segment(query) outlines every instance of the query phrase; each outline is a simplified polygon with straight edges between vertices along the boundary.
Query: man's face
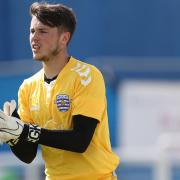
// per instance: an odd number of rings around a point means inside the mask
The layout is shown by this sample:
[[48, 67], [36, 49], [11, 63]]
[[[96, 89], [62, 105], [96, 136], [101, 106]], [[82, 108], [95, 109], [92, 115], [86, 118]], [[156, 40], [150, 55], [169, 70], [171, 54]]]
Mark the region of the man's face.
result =
[[33, 55], [33, 58], [38, 60], [41, 61], [50, 61], [48, 60], [60, 53], [61, 49], [61, 36], [59, 32], [57, 27], [50, 27], [42, 23], [34, 16], [33, 16], [31, 21], [30, 30], [30, 43]]

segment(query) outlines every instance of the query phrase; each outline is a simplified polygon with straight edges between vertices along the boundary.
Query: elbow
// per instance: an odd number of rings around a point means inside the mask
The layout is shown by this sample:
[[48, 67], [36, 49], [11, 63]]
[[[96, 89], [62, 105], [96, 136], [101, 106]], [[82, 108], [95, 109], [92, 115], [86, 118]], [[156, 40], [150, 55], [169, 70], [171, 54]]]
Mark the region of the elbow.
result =
[[29, 164], [34, 160], [35, 156], [27, 156], [29, 155], [23, 156], [25, 155], [21, 156], [19, 154], [15, 154], [18, 159], [23, 162], [27, 164]]
[[89, 146], [91, 142], [91, 139], [90, 138], [86, 139], [88, 138], [82, 138], [78, 141], [76, 142], [78, 142], [78, 146], [76, 147], [78, 147], [76, 152], [81, 153], [85, 153]]
[[24, 161], [27, 165], [28, 164], [32, 163], [33, 159], [28, 159]]
[[35, 158], [36, 157], [36, 153], [34, 154], [33, 154], [30, 156], [25, 158], [24, 161], [26, 164], [30, 164]]
[[20, 158], [19, 158], [21, 161], [27, 164], [29, 164], [35, 159], [33, 158], [22, 158], [24, 159]]
[[89, 143], [88, 144], [86, 143], [80, 143], [77, 149], [76, 150], [77, 153], [83, 153], [88, 149]]
[[75, 151], [75, 152], [79, 153], [83, 153], [87, 150], [84, 148], [80, 148]]
[[29, 164], [35, 159], [36, 155], [35, 154], [31, 155], [27, 154], [26, 155], [20, 156], [21, 155], [18, 156], [16, 155], [17, 158], [23, 162], [27, 164]]

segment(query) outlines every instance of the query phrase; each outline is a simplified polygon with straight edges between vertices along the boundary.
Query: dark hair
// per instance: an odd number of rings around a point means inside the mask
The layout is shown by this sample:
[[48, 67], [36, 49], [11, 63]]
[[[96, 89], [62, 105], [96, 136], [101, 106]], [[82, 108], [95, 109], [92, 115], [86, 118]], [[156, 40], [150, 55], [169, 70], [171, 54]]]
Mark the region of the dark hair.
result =
[[62, 4], [51, 4], [44, 2], [38, 3], [40, 2], [34, 2], [30, 7], [30, 12], [31, 16], [36, 16], [37, 19], [44, 24], [51, 27], [55, 27], [62, 28], [62, 29], [71, 33], [71, 38], [75, 30], [76, 24], [76, 18], [74, 13], [71, 9], [66, 6]]

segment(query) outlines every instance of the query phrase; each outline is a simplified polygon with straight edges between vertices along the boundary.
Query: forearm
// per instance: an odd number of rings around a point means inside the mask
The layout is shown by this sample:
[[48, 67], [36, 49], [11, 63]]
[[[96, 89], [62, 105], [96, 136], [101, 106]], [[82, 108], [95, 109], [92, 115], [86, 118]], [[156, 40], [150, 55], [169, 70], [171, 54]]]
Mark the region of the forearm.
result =
[[[28, 130], [28, 128], [26, 128], [22, 131], [28, 131], [28, 136], [24, 139], [31, 141], [36, 144], [40, 144], [55, 148], [71, 151], [81, 153], [83, 153], [87, 148], [90, 143], [94, 133], [96, 127], [98, 122], [96, 119], [91, 118], [79, 115], [74, 117], [73, 118], [73, 122], [74, 126], [72, 130], [54, 130], [42, 129], [44, 128], [38, 129], [35, 125], [35, 129], [33, 131], [33, 127], [32, 125], [28, 125], [28, 127], [32, 130]], [[27, 127], [27, 125], [24, 126]]]

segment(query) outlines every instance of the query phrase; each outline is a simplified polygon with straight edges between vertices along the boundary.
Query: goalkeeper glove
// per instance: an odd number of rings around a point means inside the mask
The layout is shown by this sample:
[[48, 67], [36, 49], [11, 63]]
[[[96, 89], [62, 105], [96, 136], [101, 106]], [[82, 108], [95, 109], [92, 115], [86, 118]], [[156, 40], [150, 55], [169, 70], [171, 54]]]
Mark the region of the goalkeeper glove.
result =
[[[0, 113], [0, 144], [2, 144], [4, 142], [8, 143], [11, 146], [16, 145], [19, 140], [20, 139], [24, 139], [26, 140], [34, 143], [38, 141], [41, 133], [41, 129], [39, 126], [30, 124], [29, 125], [25, 124], [20, 120], [16, 110], [16, 102], [15, 100], [11, 100], [11, 102], [5, 102], [3, 107], [4, 113], [1, 110]], [[14, 116], [16, 117], [13, 117]]]
[[[16, 109], [16, 101], [14, 100], [9, 101], [11, 102], [6, 101], [3, 106], [3, 110], [6, 115], [10, 116], [15, 113], [15, 117], [19, 117], [16, 115], [18, 115]], [[19, 139], [17, 139], [13, 140], [13, 139], [9, 141], [6, 141], [7, 138], [6, 137], [2, 132], [0, 135], [0, 144], [2, 144], [4, 142], [8, 143], [9, 145], [13, 145], [17, 143]]]
[[24, 126], [24, 123], [20, 120], [17, 118], [11, 116], [7, 116], [4, 112], [0, 110], [0, 137], [1, 141], [6, 142], [7, 142], [11, 140], [17, 140], [21, 134], [23, 130]]
[[13, 146], [18, 143], [19, 140], [25, 140], [34, 143], [38, 142], [40, 137], [41, 132], [41, 128], [37, 125], [29, 124], [25, 124], [19, 119], [15, 117], [5, 115], [4, 112], [3, 113], [0, 109], [0, 142], [10, 144], [8, 145]]

